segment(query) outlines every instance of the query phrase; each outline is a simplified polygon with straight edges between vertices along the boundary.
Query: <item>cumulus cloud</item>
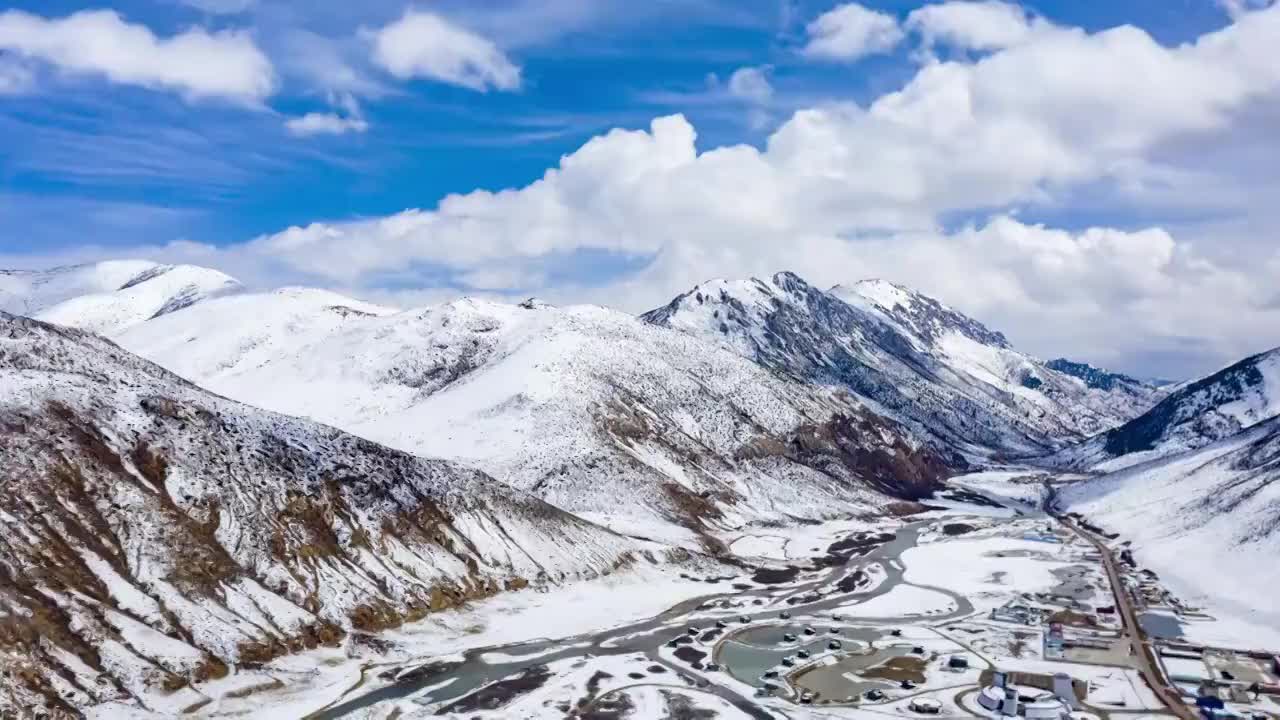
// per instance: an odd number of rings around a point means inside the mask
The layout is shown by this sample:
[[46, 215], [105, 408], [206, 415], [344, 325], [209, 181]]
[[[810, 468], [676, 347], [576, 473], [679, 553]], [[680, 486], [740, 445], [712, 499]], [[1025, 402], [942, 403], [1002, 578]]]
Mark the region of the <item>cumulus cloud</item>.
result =
[[866, 56], [890, 51], [905, 37], [895, 18], [888, 14], [868, 9], [858, 3], [845, 3], [825, 12], [807, 26], [808, 40], [802, 51], [805, 56], [817, 59], [841, 61], [853, 61]]
[[[1266, 306], [1270, 284], [1265, 273], [1217, 265], [1160, 227], [1128, 232], [1102, 227], [1073, 232], [1024, 223], [1007, 216], [998, 216], [982, 225], [966, 227], [952, 235], [921, 233], [865, 241], [848, 267], [861, 274], [900, 278], [1008, 332], [1023, 347], [1045, 355], [1071, 353], [1133, 372], [1191, 376], [1276, 344], [1280, 339], [1264, 331], [1280, 323], [1280, 309]], [[1178, 363], [1154, 368], [1142, 366], [1140, 358], [1162, 356], [1181, 358]], [[1195, 353], [1188, 353], [1187, 339], [1195, 339]]]
[[766, 104], [773, 98], [774, 90], [763, 67], [743, 67], [734, 71], [728, 81], [727, 88], [730, 95], [736, 98], [755, 104]]
[[521, 71], [492, 41], [456, 25], [435, 14], [418, 11], [411, 11], [373, 34], [373, 61], [400, 79], [420, 77], [482, 91], [490, 88], [508, 91], [518, 89], [521, 83]]
[[997, 50], [1025, 42], [1036, 32], [1050, 27], [1046, 21], [1030, 16], [1027, 11], [1018, 5], [994, 0], [953, 0], [948, 2], [926, 5], [911, 12], [904, 24], [907, 29], [919, 34], [924, 45], [931, 46], [941, 44], [960, 49], [977, 50]]
[[1142, 153], [1156, 143], [1182, 132], [1227, 129], [1231, 110], [1280, 86], [1280, 69], [1269, 63], [1269, 43], [1280, 13], [1254, 13], [1236, 25], [1185, 47], [1164, 48], [1136, 28], [1122, 28], [1092, 35], [1073, 30], [999, 52], [974, 63], [947, 62], [926, 66], [903, 89], [883, 96], [866, 108], [846, 103], [799, 111], [770, 137], [763, 151], [743, 145], [696, 152], [694, 128], [681, 116], [658, 119], [648, 131], [615, 131], [593, 139], [538, 181], [521, 189], [448, 196], [433, 210], [414, 210], [386, 219], [295, 228], [259, 242], [285, 250], [305, 247], [312, 256], [359, 246], [366, 259], [322, 262], [316, 271], [351, 273], [416, 260], [452, 265], [586, 248], [632, 253], [653, 253], [695, 221], [704, 226], [699, 235], [733, 246], [765, 229], [781, 233], [852, 234], [869, 231], [932, 229], [940, 214], [1040, 200], [1055, 187], [1122, 175], [1139, 181], [1150, 164]]
[[[1234, 24], [1184, 45], [1165, 48], [1139, 29], [1126, 26], [1097, 33], [1053, 26], [979, 57], [926, 64], [902, 87], [867, 104], [830, 104], [797, 112], [758, 148], [744, 145], [697, 150], [695, 128], [682, 116], [661, 117], [642, 130], [615, 130], [592, 139], [526, 187], [449, 195], [432, 208], [407, 210], [388, 217], [297, 226], [229, 248], [204, 248], [204, 261], [237, 274], [271, 272], [272, 277], [344, 288], [384, 288], [386, 278], [422, 270], [458, 286], [537, 293], [555, 300], [593, 300], [637, 311], [655, 306], [711, 275], [740, 276], [792, 269], [822, 285], [877, 275], [913, 284], [1002, 328], [1035, 353], [1076, 352], [1123, 367], [1140, 353], [1178, 347], [1189, 337], [1202, 337], [1206, 355], [1223, 362], [1278, 338], [1264, 336], [1280, 324], [1266, 262], [1232, 264], [1166, 228], [1059, 230], [1018, 220], [1017, 210], [1047, 205], [1070, 190], [1100, 183], [1129, 188], [1174, 183], [1186, 194], [1218, 179], [1162, 166], [1156, 148], [1190, 136], [1201, 144], [1232, 135], [1239, 112], [1261, 101], [1280, 102], [1280, 66], [1273, 62], [1273, 38], [1280, 36], [1280, 8], [1243, 14]], [[559, 284], [538, 288], [550, 263], [577, 253], [639, 259], [640, 270], [620, 273], [602, 288]], [[980, 219], [948, 235], [937, 228], [958, 213]]]
[[258, 104], [275, 90], [275, 77], [272, 64], [246, 33], [233, 31], [210, 32], [198, 27], [167, 38], [158, 37], [146, 26], [126, 22], [118, 13], [108, 10], [82, 11], [62, 18], [48, 19], [18, 10], [0, 12], [0, 48], [47, 63], [66, 73], [97, 75], [116, 83], [176, 91], [190, 98], [219, 98]]

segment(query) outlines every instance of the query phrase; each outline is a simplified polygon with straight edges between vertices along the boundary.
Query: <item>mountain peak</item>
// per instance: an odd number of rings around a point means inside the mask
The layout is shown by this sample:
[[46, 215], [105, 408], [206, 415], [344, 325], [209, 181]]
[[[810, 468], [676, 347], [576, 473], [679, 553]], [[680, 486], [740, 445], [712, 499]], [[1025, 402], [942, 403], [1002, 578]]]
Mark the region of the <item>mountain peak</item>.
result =
[[[192, 265], [163, 265], [151, 263], [124, 264], [101, 263], [93, 266], [83, 266], [63, 271], [51, 271], [45, 281], [55, 286], [69, 281], [88, 284], [89, 292], [59, 299], [56, 303], [39, 302], [49, 297], [47, 293], [32, 290], [29, 296], [44, 307], [27, 311], [43, 320], [77, 327], [100, 333], [111, 334], [136, 324], [177, 311], [211, 298], [241, 291], [244, 287], [234, 278], [214, 269]], [[120, 270], [132, 270], [128, 277], [117, 274]], [[59, 272], [72, 274], [59, 277]]]
[[981, 344], [1011, 350], [1011, 345], [1003, 333], [990, 329], [978, 321], [933, 298], [899, 284], [880, 279], [865, 279], [850, 286], [838, 285], [830, 289], [830, 293], [850, 304], [878, 313], [899, 324], [932, 344], [936, 344], [947, 331], [955, 331]]

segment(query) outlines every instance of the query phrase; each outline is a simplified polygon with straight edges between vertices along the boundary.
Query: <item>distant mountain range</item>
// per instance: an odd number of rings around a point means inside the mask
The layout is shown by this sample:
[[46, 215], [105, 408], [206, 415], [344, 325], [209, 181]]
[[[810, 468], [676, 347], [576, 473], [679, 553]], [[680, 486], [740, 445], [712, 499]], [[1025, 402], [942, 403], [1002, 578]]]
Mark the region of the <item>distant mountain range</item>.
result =
[[243, 290], [238, 281], [216, 270], [188, 265], [164, 265], [143, 261], [111, 261], [35, 272], [0, 270], [0, 311], [29, 316], [109, 335], [141, 322], [173, 312], [210, 298]]
[[[1147, 517], [1215, 552], [1275, 534], [1276, 416], [1280, 414], [1280, 350], [1259, 355], [1196, 382], [1162, 387], [1063, 358], [1045, 362], [1016, 350], [1004, 335], [930, 297], [878, 279], [821, 290], [795, 275], [705, 282], [640, 317], [599, 307], [463, 300], [403, 311], [303, 287], [256, 294], [217, 270], [139, 262], [112, 262], [38, 272], [0, 271], [0, 308], [37, 319], [0, 315], [0, 430], [7, 452], [0, 474], [13, 491], [0, 499], [0, 613], [31, 619], [0, 633], [0, 646], [29, 659], [0, 669], [25, 677], [23, 700], [55, 708], [148, 697], [148, 688], [175, 688], [171, 710], [201, 701], [191, 683], [223, 672], [227, 663], [274, 656], [358, 630], [388, 627], [459, 600], [532, 584], [552, 585], [640, 562], [715, 563], [727, 555], [721, 537], [749, 523], [791, 523], [873, 513], [930, 497], [951, 475], [1006, 462], [1108, 474], [1076, 488], [1062, 500], [1139, 535], [1142, 497], [1163, 498]], [[1249, 518], [1246, 533], [1215, 530], [1225, 512]]]

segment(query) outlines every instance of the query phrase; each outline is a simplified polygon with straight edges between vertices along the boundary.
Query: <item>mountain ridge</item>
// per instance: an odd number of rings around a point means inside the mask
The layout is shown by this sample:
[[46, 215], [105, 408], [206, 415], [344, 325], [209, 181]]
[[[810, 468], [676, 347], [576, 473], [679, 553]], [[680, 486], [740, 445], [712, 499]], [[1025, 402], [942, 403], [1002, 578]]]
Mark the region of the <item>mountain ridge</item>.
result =
[[505, 590], [591, 578], [634, 563], [689, 559], [688, 552], [617, 535], [468, 468], [393, 451], [334, 428], [253, 408], [207, 392], [91, 333], [0, 313], [0, 433], [7, 451], [0, 476], [0, 645], [0, 670], [18, 684], [0, 696], [0, 714], [15, 710], [69, 711], [106, 701], [136, 705], [170, 715], [203, 702], [198, 683], [225, 675], [229, 664], [259, 662], [308, 647], [334, 643], [350, 631], [375, 631], [418, 618], [427, 612]]
[[135, 327], [117, 337], [124, 346], [222, 394], [281, 411], [316, 419], [414, 454], [446, 457], [474, 466], [565, 509], [627, 532], [715, 550], [714, 530], [756, 520], [827, 516], [841, 507], [871, 510], [898, 497], [925, 497], [954, 466], [903, 428], [881, 418], [854, 397], [779, 376], [742, 358], [679, 333], [650, 326], [625, 313], [592, 306], [512, 305], [468, 298], [426, 308], [384, 313], [334, 314], [336, 299], [308, 294], [242, 294], [213, 300]]
[[871, 403], [875, 410], [911, 427], [915, 433], [934, 438], [935, 446], [956, 448], [972, 462], [983, 462], [996, 456], [1033, 457], [1123, 422], [1155, 400], [1140, 393], [1121, 399], [1088, 390], [1081, 381], [1049, 369], [1033, 359], [1011, 350], [1005, 336], [936, 301], [882, 280], [864, 284], [868, 297], [844, 286], [840, 296], [814, 288], [792, 273], [778, 273], [769, 280], [710, 281], [682, 294], [664, 306], [640, 315], [646, 322], [677, 329], [726, 348], [774, 370], [811, 382], [844, 387]]

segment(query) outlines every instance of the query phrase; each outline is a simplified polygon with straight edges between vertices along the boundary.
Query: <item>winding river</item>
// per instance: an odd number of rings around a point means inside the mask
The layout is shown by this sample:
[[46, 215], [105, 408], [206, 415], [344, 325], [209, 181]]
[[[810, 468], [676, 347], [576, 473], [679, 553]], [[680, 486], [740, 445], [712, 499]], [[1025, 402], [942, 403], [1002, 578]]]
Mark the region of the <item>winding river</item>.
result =
[[[309, 717], [318, 720], [335, 720], [380, 703], [418, 696], [431, 703], [451, 703], [499, 680], [523, 673], [535, 658], [538, 665], [574, 658], [644, 654], [649, 660], [673, 672], [692, 676], [701, 691], [715, 694], [754, 718], [771, 718], [779, 716], [732, 689], [708, 681], [680, 665], [660, 656], [659, 650], [671, 638], [679, 635], [690, 625], [706, 627], [725, 617], [723, 611], [708, 617], [702, 607], [725, 600], [748, 600], [741, 613], [752, 620], [776, 620], [781, 609], [791, 612], [797, 628], [816, 616], [855, 601], [864, 601], [886, 594], [903, 583], [904, 569], [900, 561], [901, 554], [917, 544], [920, 530], [932, 521], [910, 523], [897, 530], [894, 538], [823, 573], [819, 578], [787, 586], [786, 594], [777, 594], [779, 586], [700, 596], [683, 602], [649, 619], [599, 632], [552, 640], [540, 640], [466, 650], [461, 660], [421, 666], [404, 674], [395, 683], [337, 703]], [[804, 596], [878, 562], [887, 573], [882, 583], [869, 590], [853, 594], [837, 593], [816, 601], [785, 606], [750, 606], [751, 600]], [[972, 614], [974, 608], [968, 599], [945, 589], [920, 585], [950, 597], [957, 607], [951, 613], [929, 616], [930, 623]], [[902, 616], [876, 618], [858, 617], [857, 625], [903, 622]], [[484, 656], [497, 653], [512, 658], [504, 661], [485, 660]]]

